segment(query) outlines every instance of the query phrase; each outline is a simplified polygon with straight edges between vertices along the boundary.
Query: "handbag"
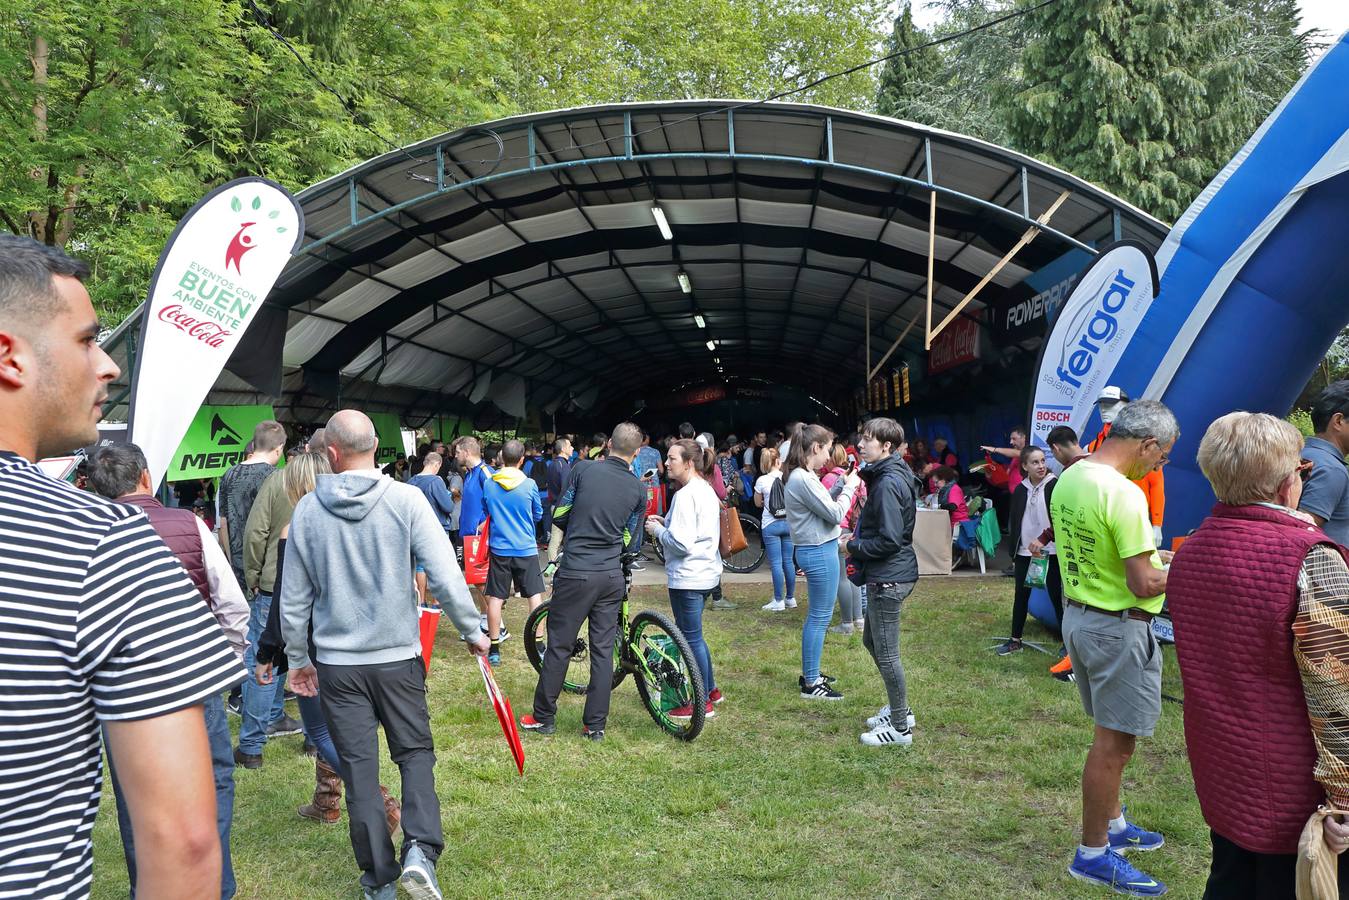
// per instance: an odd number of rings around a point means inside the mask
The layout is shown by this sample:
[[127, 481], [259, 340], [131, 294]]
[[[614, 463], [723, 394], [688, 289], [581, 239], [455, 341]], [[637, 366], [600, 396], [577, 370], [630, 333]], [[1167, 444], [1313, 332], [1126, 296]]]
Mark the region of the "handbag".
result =
[[464, 575], [466, 583], [470, 585], [485, 585], [490, 559], [489, 547], [490, 517], [486, 517], [475, 534], [464, 539]]
[[1347, 815], [1344, 811], [1322, 806], [1313, 813], [1305, 825], [1299, 840], [1296, 868], [1296, 900], [1336, 900], [1340, 896], [1338, 882], [1338, 855], [1325, 845], [1323, 838], [1323, 819], [1329, 815]]
[[719, 509], [720, 521], [720, 530], [719, 549], [720, 555], [724, 558], [745, 550], [748, 546], [739, 517], [738, 511], [733, 508], [722, 505]]

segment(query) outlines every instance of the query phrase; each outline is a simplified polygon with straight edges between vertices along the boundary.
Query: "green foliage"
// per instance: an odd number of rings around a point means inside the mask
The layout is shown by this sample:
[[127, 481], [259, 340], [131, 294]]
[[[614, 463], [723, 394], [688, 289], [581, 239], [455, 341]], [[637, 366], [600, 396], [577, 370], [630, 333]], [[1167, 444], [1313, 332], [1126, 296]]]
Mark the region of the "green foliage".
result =
[[[1288, 16], [1287, 4], [1246, 0], [1062, 0], [1025, 17], [1034, 36], [1025, 48], [1017, 90], [1006, 112], [1010, 135], [1019, 148], [1099, 184], [1164, 219], [1174, 219], [1240, 146], [1300, 73], [1306, 58], [1297, 52], [1295, 19]], [[1263, 86], [1259, 92], [1247, 88], [1255, 82]]]
[[1305, 438], [1313, 436], [1315, 433], [1312, 423], [1310, 410], [1301, 408], [1297, 408], [1290, 412], [1286, 418], [1287, 421], [1294, 425]]
[[[877, 55], [883, 0], [690, 0], [682, 3], [515, 0], [486, 4], [455, 0], [260, 0], [259, 5], [295, 52], [258, 23], [249, 4], [214, 0], [0, 0], [0, 164], [0, 225], [86, 257], [98, 275], [90, 284], [99, 313], [110, 323], [121, 319], [142, 299], [159, 253], [178, 218], [212, 186], [242, 175], [264, 175], [296, 191], [383, 151], [459, 127], [514, 113], [613, 101], [715, 97], [752, 98], [799, 86]], [[874, 95], [874, 72], [865, 69], [791, 98], [866, 109]]]
[[886, 48], [887, 54], [907, 52], [886, 62], [880, 71], [876, 110], [883, 115], [911, 120], [927, 110], [922, 98], [929, 84], [935, 81], [942, 64], [937, 48], [923, 47], [932, 38], [914, 25], [910, 1], [905, 3], [895, 18], [892, 33]]

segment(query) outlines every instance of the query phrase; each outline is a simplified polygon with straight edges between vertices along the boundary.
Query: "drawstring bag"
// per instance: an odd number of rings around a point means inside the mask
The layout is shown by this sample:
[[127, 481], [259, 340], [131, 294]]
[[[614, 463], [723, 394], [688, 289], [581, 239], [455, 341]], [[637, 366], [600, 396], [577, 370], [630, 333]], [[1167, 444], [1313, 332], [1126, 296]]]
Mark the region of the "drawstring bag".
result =
[[1326, 846], [1323, 837], [1323, 820], [1330, 815], [1347, 815], [1344, 811], [1322, 806], [1317, 809], [1308, 820], [1300, 836], [1296, 867], [1296, 900], [1338, 900], [1340, 895], [1338, 884], [1338, 855]]
[[464, 575], [466, 583], [470, 585], [485, 585], [490, 559], [489, 548], [490, 516], [484, 520], [475, 534], [464, 539]]

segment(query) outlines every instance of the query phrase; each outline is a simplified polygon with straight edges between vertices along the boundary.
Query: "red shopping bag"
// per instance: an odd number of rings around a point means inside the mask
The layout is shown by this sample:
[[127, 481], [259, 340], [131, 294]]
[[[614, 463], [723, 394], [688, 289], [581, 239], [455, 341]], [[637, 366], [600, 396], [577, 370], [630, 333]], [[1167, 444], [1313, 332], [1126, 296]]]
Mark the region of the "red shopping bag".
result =
[[430, 667], [437, 629], [441, 615], [441, 609], [437, 607], [430, 607], [420, 606], [419, 629], [422, 659], [428, 675]]
[[477, 533], [464, 539], [464, 574], [467, 585], [482, 585], [486, 583], [490, 558], [489, 549], [490, 516], [484, 520]]

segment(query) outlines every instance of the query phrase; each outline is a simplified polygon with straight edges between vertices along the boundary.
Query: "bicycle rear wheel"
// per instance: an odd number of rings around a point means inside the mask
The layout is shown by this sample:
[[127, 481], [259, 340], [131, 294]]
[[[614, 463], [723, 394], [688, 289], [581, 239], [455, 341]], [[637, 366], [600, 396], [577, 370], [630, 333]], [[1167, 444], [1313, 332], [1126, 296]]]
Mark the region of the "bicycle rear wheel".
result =
[[[589, 619], [583, 620], [573, 645], [562, 687], [565, 691], [576, 694], [586, 694], [589, 685], [590, 675], [590, 649], [588, 633]], [[547, 619], [551, 602], [544, 602], [528, 616], [525, 624], [524, 637], [526, 656], [537, 672], [541, 673], [547, 644]], [[618, 666], [618, 655], [615, 651], [614, 663], [615, 667], [612, 685], [616, 687], [626, 674]]]
[[[707, 696], [700, 671], [684, 636], [669, 618], [658, 612], [645, 610], [634, 616], [628, 636], [629, 648], [636, 657], [634, 669], [638, 690], [644, 705], [655, 722], [671, 736], [684, 741], [693, 741], [701, 731], [705, 721]], [[688, 718], [673, 718], [670, 713], [684, 706], [690, 707]]]
[[760, 520], [756, 517], [739, 512], [739, 518], [747, 543], [746, 548], [737, 553], [723, 559], [724, 569], [733, 573], [742, 574], [752, 572], [761, 565], [766, 555], [762, 537]]

